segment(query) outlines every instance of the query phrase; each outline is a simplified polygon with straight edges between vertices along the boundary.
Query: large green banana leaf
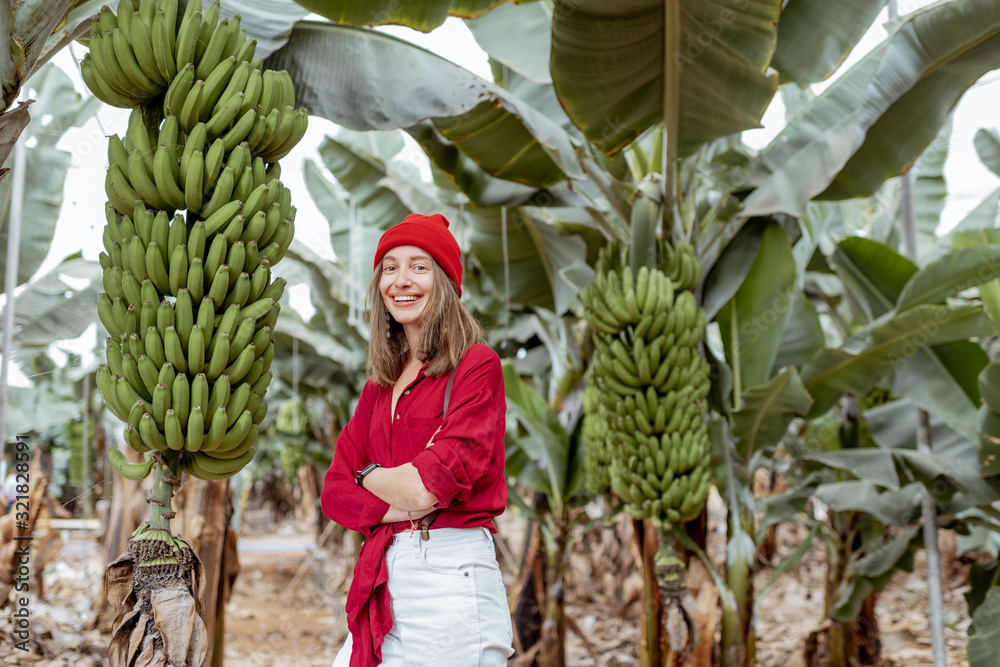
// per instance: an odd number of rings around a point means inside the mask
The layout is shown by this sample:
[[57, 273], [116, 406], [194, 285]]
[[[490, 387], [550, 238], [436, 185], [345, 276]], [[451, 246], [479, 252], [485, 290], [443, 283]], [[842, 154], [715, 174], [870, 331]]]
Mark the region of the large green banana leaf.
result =
[[884, 244], [859, 236], [850, 236], [838, 243], [830, 258], [830, 263], [837, 272], [844, 284], [854, 296], [865, 317], [869, 321], [882, 317], [893, 309], [908, 281], [918, 272], [918, 268], [912, 261]]
[[[879, 447], [887, 449], [916, 449], [917, 437], [917, 406], [907, 400], [894, 400], [867, 410], [863, 414], [871, 430], [872, 439]], [[930, 439], [934, 453], [939, 456], [971, 465], [978, 464], [976, 442], [960, 434], [935, 416], [930, 414]]]
[[[77, 338], [92, 324], [97, 321], [97, 308], [98, 294], [103, 291], [101, 280], [102, 271], [99, 263], [83, 260], [78, 253], [67, 258], [48, 273], [33, 281], [17, 294], [15, 302], [13, 342], [19, 347], [47, 346], [57, 341]], [[6, 304], [0, 314], [5, 320]]]
[[[562, 515], [564, 505], [578, 491], [582, 478], [582, 454], [574, 445], [573, 441], [560, 422], [559, 415], [538, 392], [527, 384], [517, 374], [510, 360], [503, 363], [508, 420], [514, 423], [507, 429], [508, 474], [516, 475], [520, 484], [530, 489], [547, 494], [553, 514]], [[534, 465], [524, 465], [530, 460]]]
[[[965, 281], [976, 280], [980, 267], [976, 257], [952, 253], [920, 269], [909, 260], [882, 243], [859, 237], [849, 237], [838, 244], [831, 261], [869, 320], [879, 320], [898, 307], [898, 313], [915, 305], [939, 302]], [[977, 343], [966, 340], [958, 340], [910, 351], [914, 353], [897, 365], [893, 386], [898, 395], [905, 396], [969, 439], [975, 439], [973, 426], [978, 397], [976, 378], [986, 362], [986, 355]], [[953, 289], [939, 292], [937, 288], [950, 284]]]
[[[473, 160], [459, 150], [450, 142], [443, 138], [432, 122], [423, 121], [407, 129], [408, 133], [415, 139], [428, 156], [435, 168], [438, 175], [447, 180], [476, 206], [515, 206], [525, 203], [540, 193], [539, 189], [530, 186], [493, 177]], [[540, 191], [552, 194], [553, 190], [547, 189]], [[566, 193], [560, 193], [560, 197]]]
[[[611, 3], [600, 0], [557, 0], [553, 17], [551, 70], [553, 82], [570, 118], [604, 153], [617, 153], [649, 127], [663, 122], [666, 79], [665, 54], [666, 30], [664, 0], [631, 0]], [[778, 76], [767, 71], [776, 43], [781, 0], [687, 0], [680, 4], [680, 50], [670, 62], [680, 72], [678, 150], [683, 155], [714, 139], [757, 126], [778, 85]]]
[[1000, 176], [1000, 132], [995, 128], [980, 128], [976, 133], [974, 137], [974, 146], [978, 156], [985, 166], [986, 166], [995, 174]]
[[[949, 506], [950, 510], [966, 509], [980, 504], [987, 505], [998, 500], [1000, 496], [983, 477], [976, 463], [960, 462], [938, 454], [928, 454], [906, 449], [857, 448], [804, 455], [807, 459], [820, 462], [827, 466], [848, 471], [857, 477], [889, 491], [902, 491], [912, 482], [923, 482], [938, 502]], [[830, 485], [820, 486], [817, 495], [827, 503], [821, 492]]]
[[986, 594], [984, 600], [974, 612], [968, 641], [967, 654], [970, 667], [990, 667], [995, 663], [997, 655], [1000, 650], [1000, 626], [997, 622], [997, 611], [1000, 607], [1000, 587], [993, 586]]
[[984, 476], [995, 478], [1000, 472], [1000, 388], [1000, 364], [992, 362], [985, 367], [978, 380], [979, 387], [982, 393], [983, 403], [979, 408], [977, 419], [978, 458], [981, 463]]
[[902, 311], [915, 305], [942, 302], [946, 298], [1000, 277], [1000, 246], [993, 245], [958, 248], [921, 268], [908, 282], [900, 294], [896, 306], [897, 310]]
[[817, 352], [826, 345], [825, 336], [816, 306], [801, 292], [796, 292], [793, 296], [790, 310], [787, 316], [783, 334], [773, 366], [776, 369], [793, 366], [799, 369]]
[[440, 57], [404, 41], [379, 32], [339, 25], [300, 21], [286, 46], [268, 58], [267, 67], [289, 70], [295, 83], [298, 102], [312, 113], [354, 130], [407, 128], [430, 118], [439, 132], [492, 175], [538, 187], [551, 186], [567, 178], [584, 179], [576, 142], [556, 123], [501, 88]]
[[502, 212], [499, 208], [468, 210], [469, 240], [472, 255], [482, 272], [474, 272], [479, 291], [486, 295], [496, 295], [498, 299], [492, 308], [484, 304], [482, 308], [487, 315], [495, 315], [504, 298], [520, 306], [536, 305], [560, 313], [568, 309], [580, 288], [562, 277], [563, 270], [587, 259], [587, 244], [577, 235], [563, 232], [555, 225], [530, 215], [526, 207], [507, 209], [506, 247], [504, 242]]
[[[1000, 244], [1000, 230], [993, 228], [987, 228], [982, 228], [974, 230], [960, 231], [953, 234], [952, 241], [953, 247], [958, 248], [974, 247], [992, 244]], [[979, 293], [985, 307], [995, 321], [1000, 322], [1000, 279], [995, 279], [979, 285]], [[997, 213], [997, 204], [1000, 200], [1000, 190], [998, 190], [993, 205], [993, 211], [990, 217], [990, 225], [992, 225]]]
[[[320, 145], [318, 151], [324, 164], [334, 176], [346, 195], [354, 202], [356, 217], [353, 238], [350, 216], [341, 214], [350, 210], [344, 199], [337, 200], [337, 206], [324, 205], [321, 209], [331, 222], [331, 243], [339, 261], [345, 266], [354, 258], [365, 258], [363, 271], [359, 277], [365, 286], [371, 275], [370, 262], [382, 232], [400, 221], [411, 212], [395, 192], [383, 183], [388, 171], [385, 161], [390, 157], [384, 154], [363, 153], [360, 149], [328, 136]], [[324, 179], [317, 169], [310, 167], [307, 172], [307, 185], [312, 193], [319, 193], [318, 187]]]
[[[941, 216], [945, 207], [947, 194], [947, 186], [944, 170], [949, 151], [953, 133], [953, 124], [950, 119], [916, 162], [910, 172], [912, 176], [912, 199], [915, 228], [920, 235], [918, 243], [936, 243], [935, 235], [941, 221]], [[899, 228], [902, 228], [903, 221], [899, 219]], [[923, 257], [926, 253], [920, 251], [919, 256]], [[902, 205], [899, 216], [902, 217]]]
[[[551, 19], [553, 11], [553, 0], [541, 0], [522, 5], [503, 4], [477, 18], [465, 20], [477, 43], [502, 67], [515, 72], [537, 83], [552, 83], [549, 69], [551, 38]], [[496, 77], [497, 81], [508, 87], [503, 79]]]
[[772, 370], [782, 337], [787, 316], [790, 310], [797, 276], [796, 266], [787, 234], [781, 226], [770, 222], [763, 231], [759, 250], [745, 278], [731, 300], [719, 310], [715, 317], [723, 341], [727, 362], [734, 371], [736, 390], [742, 394], [744, 389], [760, 385], [771, 379]]
[[403, 2], [396, 0], [366, 0], [362, 2], [355, 0], [295, 0], [303, 7], [335, 22], [359, 26], [366, 26], [390, 24], [401, 24], [425, 32], [429, 32], [443, 23], [448, 16], [471, 18], [482, 14], [507, 0], [410, 0]]
[[745, 201], [745, 215], [760, 215], [780, 211], [800, 216], [807, 202], [816, 197], [836, 199], [871, 195], [884, 181], [909, 167], [939, 132], [961, 95], [983, 74], [997, 67], [1000, 57], [1000, 6], [993, 0], [960, 0], [937, 4], [906, 19], [895, 32], [819, 95], [805, 113], [800, 114], [761, 154], [746, 175], [746, 184], [757, 186]]
[[794, 368], [786, 368], [770, 381], [743, 391], [743, 406], [733, 413], [733, 430], [736, 450], [744, 460], [749, 460], [759, 448], [776, 445], [781, 441], [793, 419], [807, 415], [813, 399], [804, 387], [798, 374]]
[[778, 29], [777, 46], [771, 65], [779, 72], [782, 83], [793, 82], [803, 87], [826, 79], [841, 65], [848, 54], [868, 29], [888, 0], [840, 0], [834, 3], [827, 0], [788, 0], [782, 8]]
[[[26, 168], [19, 250], [17, 284], [21, 285], [30, 280], [47, 257], [63, 202], [65, 178], [72, 161], [72, 153], [55, 147], [68, 128], [81, 126], [94, 115], [101, 105], [97, 98], [89, 96], [85, 98], [76, 92], [69, 77], [52, 64], [40, 69], [28, 84], [37, 91], [37, 101], [30, 108], [36, 119], [32, 126], [32, 133], [36, 140], [34, 145], [25, 149]], [[6, 269], [8, 226], [13, 179], [0, 180], [0, 275]], [[13, 159], [11, 154], [3, 167], [12, 168]]]
[[890, 314], [870, 324], [838, 348], [828, 348], [816, 353], [803, 368], [802, 379], [815, 401], [810, 417], [818, 416], [831, 407], [845, 391], [860, 394], [866, 393], [887, 373], [891, 371], [920, 348], [977, 337], [992, 336], [996, 331], [996, 325], [979, 306], [949, 306], [923, 305], [895, 315]]
[[717, 261], [713, 264], [704, 281], [702, 305], [706, 312], [707, 321], [711, 321], [722, 308], [726, 306], [740, 288], [757, 257], [761, 246], [763, 234], [767, 226], [763, 224], [749, 224], [740, 229], [734, 240], [725, 247]]

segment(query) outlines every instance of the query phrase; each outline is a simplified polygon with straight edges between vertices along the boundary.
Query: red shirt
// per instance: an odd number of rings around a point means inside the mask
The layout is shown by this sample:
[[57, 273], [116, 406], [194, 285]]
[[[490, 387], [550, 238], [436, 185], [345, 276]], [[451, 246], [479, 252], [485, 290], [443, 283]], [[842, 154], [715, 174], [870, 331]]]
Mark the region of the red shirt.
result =
[[[460, 362], [455, 376], [446, 420], [442, 423], [443, 402], [448, 376], [433, 378], [424, 375], [426, 365], [397, 399], [395, 414], [391, 414], [392, 387], [382, 387], [370, 380], [365, 384], [353, 416], [339, 436], [330, 469], [326, 475], [320, 503], [326, 516], [347, 528], [361, 532], [367, 538], [361, 549], [347, 601], [348, 624], [354, 640], [351, 667], [377, 667], [381, 661], [381, 645], [392, 624], [385, 554], [394, 533], [410, 529], [410, 523], [378, 524], [390, 505], [355, 484], [355, 472], [372, 462], [391, 468], [411, 461], [419, 472], [424, 485], [438, 500], [438, 507], [444, 508], [432, 527], [486, 527], [496, 533], [492, 519], [506, 509], [507, 489], [504, 473], [504, 441], [506, 409], [502, 368], [497, 354], [486, 345], [474, 345]], [[440, 424], [433, 446], [426, 446]]]

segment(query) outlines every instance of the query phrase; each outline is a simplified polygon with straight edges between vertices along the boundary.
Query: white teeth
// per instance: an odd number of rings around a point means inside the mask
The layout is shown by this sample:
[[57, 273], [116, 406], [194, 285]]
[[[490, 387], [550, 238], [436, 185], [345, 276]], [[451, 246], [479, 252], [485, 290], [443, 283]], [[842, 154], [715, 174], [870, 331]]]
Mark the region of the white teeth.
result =
[[417, 300], [418, 297], [412, 296], [396, 296], [398, 297], [394, 297], [394, 301], [398, 302], [403, 301], [413, 301]]

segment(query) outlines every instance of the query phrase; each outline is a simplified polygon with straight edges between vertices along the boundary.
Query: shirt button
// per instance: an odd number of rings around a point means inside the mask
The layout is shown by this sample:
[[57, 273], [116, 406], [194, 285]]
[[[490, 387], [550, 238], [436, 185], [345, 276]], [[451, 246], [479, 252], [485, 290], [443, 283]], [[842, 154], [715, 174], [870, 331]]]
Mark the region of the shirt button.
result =
[[403, 393], [404, 395], [408, 395], [410, 392], [410, 390], [409, 389], [405, 389]]
[[400, 419], [400, 415], [398, 412], [396, 415], [396, 419], [398, 420]]

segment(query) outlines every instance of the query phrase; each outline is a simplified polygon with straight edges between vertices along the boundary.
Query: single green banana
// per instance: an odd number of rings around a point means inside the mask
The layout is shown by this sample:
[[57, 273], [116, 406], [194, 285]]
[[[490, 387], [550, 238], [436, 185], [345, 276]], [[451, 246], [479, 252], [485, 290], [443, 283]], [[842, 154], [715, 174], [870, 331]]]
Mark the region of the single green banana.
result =
[[171, 294], [176, 295], [181, 288], [187, 288], [188, 267], [188, 255], [186, 245], [182, 243], [175, 247], [171, 256], [169, 271], [169, 286]]
[[196, 452], [200, 450], [202, 446], [204, 435], [204, 420], [202, 410], [200, 405], [196, 405], [191, 408], [188, 418], [185, 443], [185, 450], [189, 452]]
[[164, 338], [164, 349], [167, 360], [180, 372], [187, 372], [188, 368], [184, 348], [174, 326], [168, 326], [166, 329], [166, 334]]
[[200, 325], [195, 324], [192, 328], [189, 338], [187, 350], [188, 371], [193, 374], [201, 373], [205, 369], [206, 346], [206, 342], [203, 329]]
[[153, 450], [164, 451], [168, 449], [168, 445], [165, 437], [158, 428], [151, 414], [147, 413], [143, 415], [140, 424], [140, 434], [144, 443]]
[[196, 80], [193, 65], [189, 63], [186, 65], [178, 65], [177, 69], [177, 73], [171, 82], [164, 96], [164, 111], [165, 115], [179, 118], [188, 95]]
[[234, 185], [234, 177], [232, 169], [227, 166], [222, 171], [218, 178], [211, 195], [208, 201], [201, 210], [201, 216], [207, 219], [222, 208], [227, 204], [232, 202], [232, 197]]
[[188, 210], [198, 212], [200, 212], [204, 203], [203, 197], [204, 175], [204, 164], [203, 151], [199, 149], [194, 151], [190, 159], [187, 170], [185, 173], [185, 199]]
[[[163, 88], [167, 87], [169, 79], [163, 76], [159, 69], [153, 47], [151, 31], [141, 19], [133, 14], [131, 25], [131, 34], [126, 36], [126, 42], [131, 44], [134, 57], [142, 71], [150, 81]], [[119, 10], [120, 16], [126, 13]], [[126, 33], [123, 28], [122, 33]]]
[[218, 330], [213, 337], [211, 343], [214, 347], [209, 357], [208, 362], [204, 369], [206, 376], [210, 381], [220, 377], [226, 369], [226, 365], [228, 360], [230, 345], [230, 335], [228, 331]]
[[[224, 58], [204, 77], [205, 85], [203, 96], [203, 114], [208, 117], [202, 120], [214, 117], [217, 112], [216, 106], [222, 100], [224, 105], [230, 101], [221, 99], [224, 93], [232, 79], [236, 69], [236, 62], [235, 57]], [[210, 128], [210, 135], [219, 136], [219, 132], [212, 135]]]
[[[186, 11], [176, 35], [175, 47], [176, 63], [176, 68], [179, 72], [190, 66], [194, 75], [194, 65], [201, 19], [200, 12], [190, 14]], [[187, 3], [192, 6], [197, 3]]]
[[177, 164], [172, 150], [162, 145], [156, 149], [154, 156], [154, 181], [161, 196], [173, 209], [183, 209], [186, 203], [184, 193], [178, 185], [177, 177], [173, 174]]
[[190, 293], [185, 287], [178, 291], [174, 305], [176, 322], [176, 331], [183, 347], [187, 348], [191, 331], [194, 324], [194, 319], [193, 300]]
[[201, 302], [205, 295], [204, 290], [204, 269], [201, 257], [195, 257], [189, 264], [187, 283], [187, 288], [193, 301]]
[[183, 450], [185, 446], [185, 438], [183, 432], [183, 428], [175, 410], [169, 409], [166, 413], [164, 428], [165, 438], [169, 449], [177, 451]]
[[148, 476], [155, 462], [154, 460], [147, 460], [143, 463], [137, 463], [129, 461], [117, 446], [109, 446], [108, 451], [110, 463], [117, 473], [126, 479], [133, 481], [140, 481]]
[[140, 263], [145, 273], [157, 290], [163, 294], [175, 294], [175, 291], [171, 289], [170, 279], [166, 265], [164, 263], [162, 254], [156, 241], [151, 241], [145, 251], [145, 255]]

